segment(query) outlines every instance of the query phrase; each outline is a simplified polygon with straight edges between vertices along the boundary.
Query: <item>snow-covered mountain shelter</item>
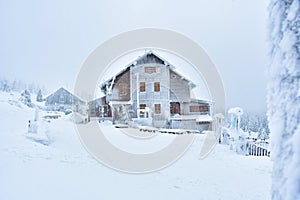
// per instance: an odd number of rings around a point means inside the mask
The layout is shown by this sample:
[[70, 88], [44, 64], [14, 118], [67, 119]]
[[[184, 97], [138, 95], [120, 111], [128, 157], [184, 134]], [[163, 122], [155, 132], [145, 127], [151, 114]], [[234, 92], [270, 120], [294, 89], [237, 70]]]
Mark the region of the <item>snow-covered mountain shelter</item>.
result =
[[64, 111], [67, 109], [70, 109], [76, 112], [82, 113], [85, 112], [85, 107], [86, 103], [78, 97], [73, 94], [64, 88], [62, 87], [56, 91], [48, 96], [46, 99], [45, 105], [47, 110]]
[[191, 81], [187, 79], [175, 71], [175, 67], [152, 51], [149, 51], [132, 62], [121, 71], [100, 85], [101, 90], [105, 95], [106, 101], [112, 109], [112, 113], [113, 123], [126, 123], [130, 120], [146, 125], [150, 125], [156, 127], [181, 128], [204, 130], [209, 128], [212, 120], [211, 115], [212, 115], [211, 102], [199, 99], [195, 99], [191, 98], [191, 91], [196, 85]]

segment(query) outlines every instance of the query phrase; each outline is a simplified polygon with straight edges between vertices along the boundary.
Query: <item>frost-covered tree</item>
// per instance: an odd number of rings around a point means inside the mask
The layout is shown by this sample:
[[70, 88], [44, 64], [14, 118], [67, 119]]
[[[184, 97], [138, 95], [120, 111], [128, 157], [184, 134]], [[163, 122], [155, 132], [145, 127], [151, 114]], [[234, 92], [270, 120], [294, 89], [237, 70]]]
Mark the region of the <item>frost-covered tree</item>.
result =
[[246, 112], [245, 111], [241, 118], [241, 121], [240, 126], [243, 131], [247, 132], [249, 131], [258, 133], [258, 139], [268, 139], [269, 137], [270, 130], [269, 130], [267, 117], [264, 112], [264, 114], [253, 114]]
[[0, 83], [0, 90], [5, 92], [9, 92], [11, 88], [8, 81], [5, 79], [3, 80], [1, 80]]
[[18, 83], [15, 79], [12, 83], [12, 86], [11, 84], [12, 91], [18, 91], [19, 90]]
[[268, 70], [269, 77], [268, 92], [268, 112], [269, 124], [271, 132], [271, 156], [274, 161], [272, 192], [272, 199], [277, 200], [281, 199], [290, 200], [300, 199], [300, 11], [299, 0], [271, 0], [269, 6], [269, 23], [270, 51], [271, 61]]
[[25, 91], [21, 93], [21, 101], [26, 105], [30, 107], [33, 107], [33, 105], [31, 101], [31, 96], [28, 90], [25, 90]]
[[37, 94], [36, 101], [38, 102], [42, 102], [43, 100], [42, 92], [41, 89], [40, 89]]

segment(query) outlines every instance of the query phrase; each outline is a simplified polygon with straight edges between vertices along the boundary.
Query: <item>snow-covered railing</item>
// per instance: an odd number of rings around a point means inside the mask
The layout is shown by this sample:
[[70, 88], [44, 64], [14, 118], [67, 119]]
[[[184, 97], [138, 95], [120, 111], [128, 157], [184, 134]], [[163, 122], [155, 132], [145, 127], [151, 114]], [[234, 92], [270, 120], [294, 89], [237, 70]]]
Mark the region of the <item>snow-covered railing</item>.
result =
[[222, 127], [220, 139], [220, 143], [230, 145], [230, 148], [235, 150], [237, 153], [245, 155], [258, 156], [270, 156], [270, 151], [268, 150], [269, 146], [269, 142], [264, 140], [258, 140], [257, 138], [253, 138], [246, 136], [244, 132], [240, 131], [239, 134], [240, 134], [237, 140], [233, 137], [234, 134], [231, 129], [224, 127]]
[[268, 142], [264, 142], [264, 145], [260, 144], [263, 142], [258, 143], [250, 142], [249, 141], [246, 145], [246, 147], [247, 151], [246, 149], [248, 155], [257, 156], [270, 156], [270, 151], [268, 151]]

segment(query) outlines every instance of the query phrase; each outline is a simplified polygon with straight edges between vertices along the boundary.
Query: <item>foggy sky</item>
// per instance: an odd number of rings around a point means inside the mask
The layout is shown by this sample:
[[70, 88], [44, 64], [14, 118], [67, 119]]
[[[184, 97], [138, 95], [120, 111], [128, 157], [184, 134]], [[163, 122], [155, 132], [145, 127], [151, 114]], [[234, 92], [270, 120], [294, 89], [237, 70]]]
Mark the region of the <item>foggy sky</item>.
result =
[[120, 1], [67, 1], [54, 0], [50, 1], [20, 1], [0, 0], [0, 13], [1, 33], [0, 42], [0, 78], [19, 79], [44, 85], [51, 91], [63, 86], [72, 90], [74, 82], [82, 64], [91, 52], [100, 44], [113, 36], [123, 32], [139, 28], [151, 27], [174, 30], [185, 35], [195, 41], [205, 50], [217, 67], [223, 80], [226, 94], [227, 107], [240, 106], [251, 112], [261, 112], [266, 110], [265, 96], [266, 80], [265, 69], [268, 63], [267, 41], [266, 43], [267, 0], [230, 0], [168, 1], [159, 1], [155, 0], [147, 1], [138, 0]]

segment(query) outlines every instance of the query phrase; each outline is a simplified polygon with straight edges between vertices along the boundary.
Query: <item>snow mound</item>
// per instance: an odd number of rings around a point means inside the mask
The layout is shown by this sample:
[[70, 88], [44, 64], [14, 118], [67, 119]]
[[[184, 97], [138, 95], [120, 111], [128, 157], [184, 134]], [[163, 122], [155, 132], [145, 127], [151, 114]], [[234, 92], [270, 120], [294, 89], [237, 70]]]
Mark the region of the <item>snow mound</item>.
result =
[[234, 114], [238, 116], [244, 115], [243, 114], [243, 109], [239, 107], [235, 107], [228, 110], [229, 115], [230, 114]]

